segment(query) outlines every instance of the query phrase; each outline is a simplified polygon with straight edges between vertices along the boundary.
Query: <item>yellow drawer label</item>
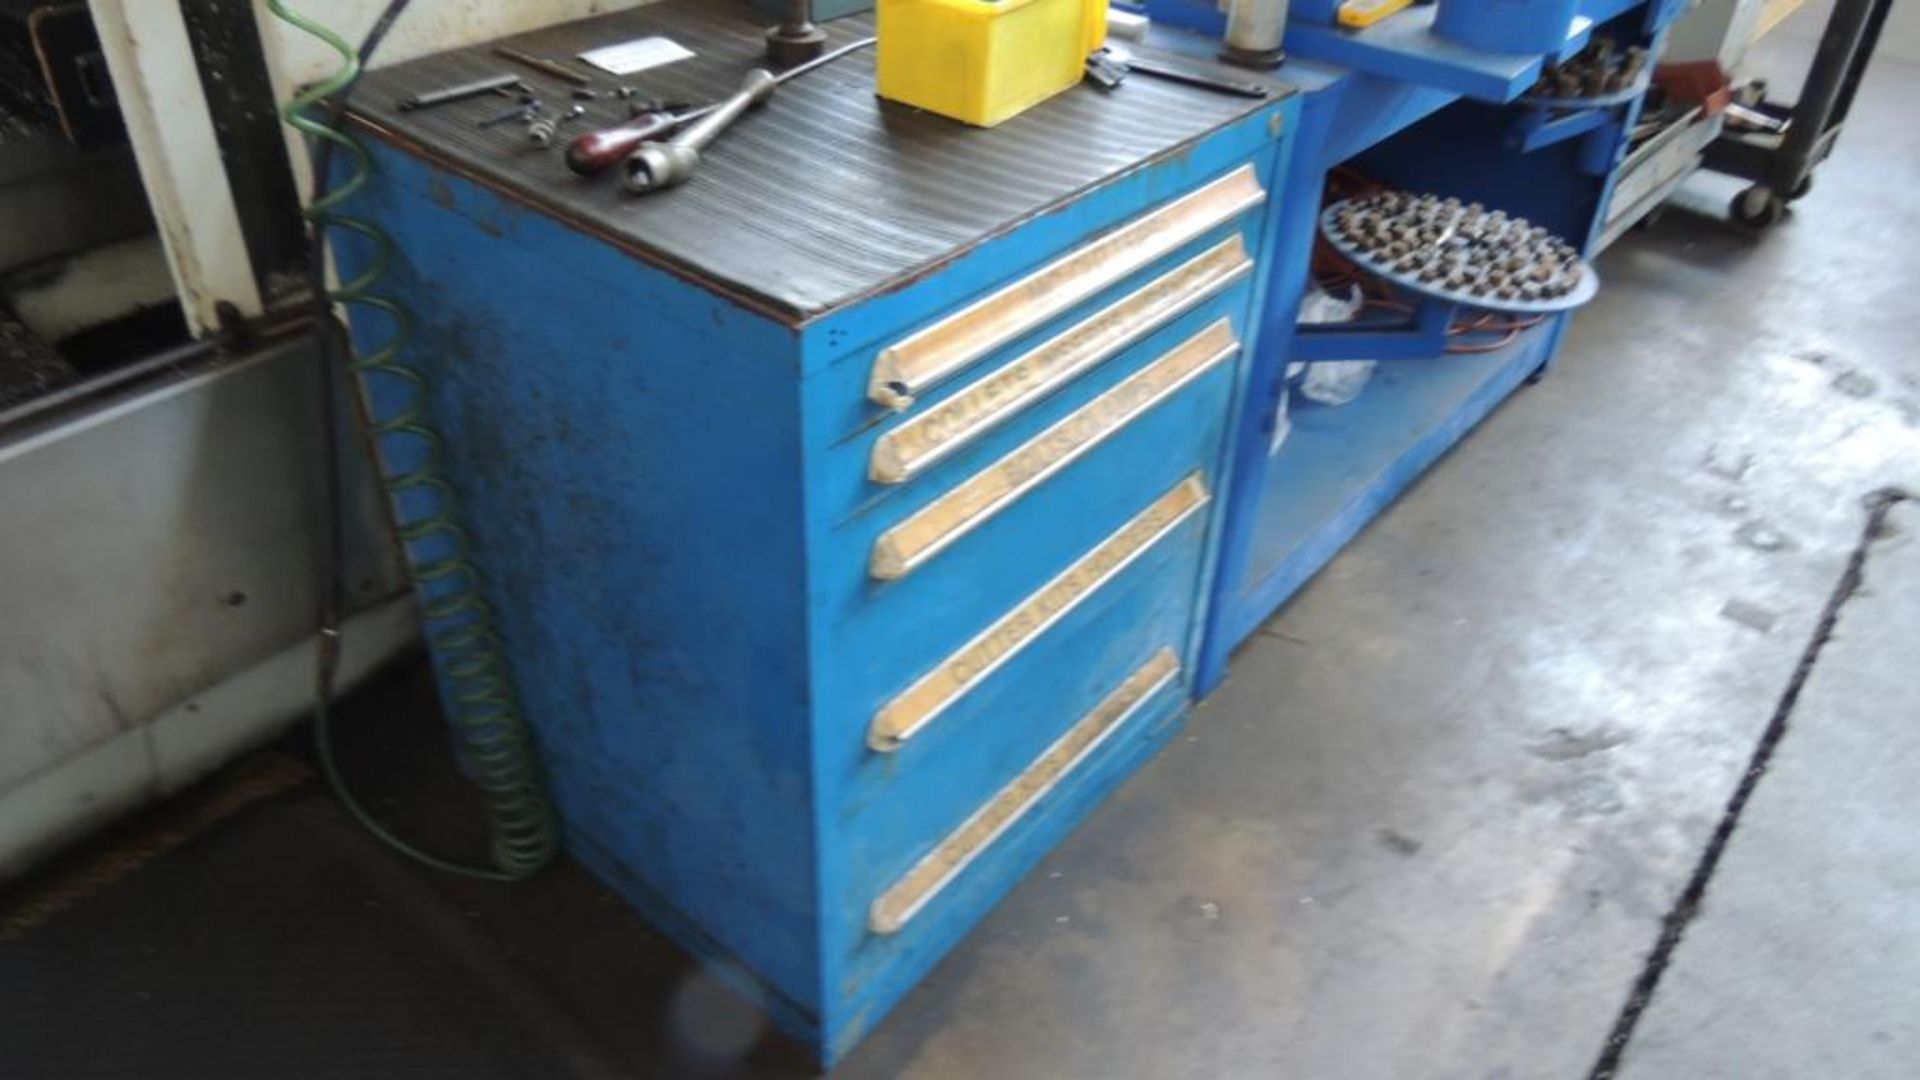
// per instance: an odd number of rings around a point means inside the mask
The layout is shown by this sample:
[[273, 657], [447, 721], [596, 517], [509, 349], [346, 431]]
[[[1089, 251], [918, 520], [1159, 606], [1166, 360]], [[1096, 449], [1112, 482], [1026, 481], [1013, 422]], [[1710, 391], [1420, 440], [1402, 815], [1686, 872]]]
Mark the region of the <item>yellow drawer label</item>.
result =
[[1202, 474], [1195, 472], [1163, 496], [880, 709], [869, 727], [868, 744], [873, 750], [892, 752], [1037, 638], [1210, 500]]
[[1120, 352], [1242, 277], [1254, 266], [1238, 233], [1157, 279], [879, 438], [872, 452], [869, 475], [876, 482], [892, 484], [905, 481], [974, 440], [1056, 388]]
[[907, 409], [919, 393], [1003, 345], [1262, 202], [1266, 194], [1250, 164], [1126, 224], [929, 327], [880, 351], [870, 375], [869, 398], [892, 409]]
[[884, 581], [903, 577], [1054, 473], [1232, 355], [1240, 347], [1228, 320], [1221, 319], [913, 514], [886, 531], [876, 540], [870, 561], [871, 575]]
[[870, 931], [881, 935], [897, 933], [947, 885], [1093, 753], [1147, 701], [1177, 677], [1181, 666], [1173, 649], [1163, 648], [1083, 717], [1020, 774], [873, 902], [869, 914]]

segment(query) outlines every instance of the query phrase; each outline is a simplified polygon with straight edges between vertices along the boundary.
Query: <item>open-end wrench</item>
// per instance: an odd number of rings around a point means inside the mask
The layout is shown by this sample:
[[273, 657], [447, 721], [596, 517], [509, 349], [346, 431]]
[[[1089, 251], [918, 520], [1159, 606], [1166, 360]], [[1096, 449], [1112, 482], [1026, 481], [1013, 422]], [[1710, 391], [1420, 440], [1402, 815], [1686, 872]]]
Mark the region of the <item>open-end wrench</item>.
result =
[[1237, 96], [1256, 98], [1271, 97], [1276, 91], [1273, 85], [1249, 78], [1242, 78], [1187, 64], [1138, 56], [1121, 49], [1110, 47], [1093, 52], [1087, 60], [1088, 75], [1099, 88], [1109, 91], [1117, 88], [1128, 74], [1135, 72], [1156, 78], [1191, 85]]

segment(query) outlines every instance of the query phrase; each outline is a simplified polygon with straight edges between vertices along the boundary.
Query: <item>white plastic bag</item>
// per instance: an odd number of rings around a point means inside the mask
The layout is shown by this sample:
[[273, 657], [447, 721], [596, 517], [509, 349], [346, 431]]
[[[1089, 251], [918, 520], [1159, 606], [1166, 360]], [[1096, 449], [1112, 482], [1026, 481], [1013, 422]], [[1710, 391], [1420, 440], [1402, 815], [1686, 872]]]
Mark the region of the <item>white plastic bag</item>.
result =
[[[1304, 365], [1305, 371], [1300, 383], [1300, 393], [1309, 400], [1321, 405], [1336, 406], [1347, 404], [1359, 396], [1369, 381], [1377, 362], [1370, 360], [1315, 361]], [[1350, 286], [1346, 297], [1337, 297], [1313, 285], [1302, 299], [1298, 321], [1302, 324], [1325, 324], [1352, 320], [1362, 307], [1362, 296], [1357, 286]]]
[[1274, 413], [1272, 431], [1269, 444], [1269, 456], [1277, 454], [1290, 433], [1293, 425], [1290, 415], [1290, 406], [1291, 388], [1289, 382], [1283, 380]]

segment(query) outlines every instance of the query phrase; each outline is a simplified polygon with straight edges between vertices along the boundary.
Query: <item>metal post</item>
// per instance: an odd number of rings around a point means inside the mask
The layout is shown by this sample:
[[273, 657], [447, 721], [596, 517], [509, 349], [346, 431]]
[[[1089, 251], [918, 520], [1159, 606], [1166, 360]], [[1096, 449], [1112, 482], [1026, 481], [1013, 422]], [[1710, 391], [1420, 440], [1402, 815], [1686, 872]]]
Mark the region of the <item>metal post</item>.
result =
[[1232, 0], [1228, 10], [1222, 58], [1234, 64], [1250, 68], [1265, 69], [1279, 65], [1284, 57], [1282, 45], [1290, 0]]
[[1819, 145], [1834, 121], [1835, 105], [1855, 72], [1858, 56], [1875, 0], [1838, 0], [1822, 35], [1804, 87], [1792, 110], [1792, 120], [1772, 161], [1768, 182], [1778, 196], [1789, 197], [1816, 164]]
[[783, 22], [767, 33], [767, 57], [774, 66], [784, 68], [806, 62], [820, 56], [826, 40], [826, 33], [813, 22], [811, 0], [790, 0]]

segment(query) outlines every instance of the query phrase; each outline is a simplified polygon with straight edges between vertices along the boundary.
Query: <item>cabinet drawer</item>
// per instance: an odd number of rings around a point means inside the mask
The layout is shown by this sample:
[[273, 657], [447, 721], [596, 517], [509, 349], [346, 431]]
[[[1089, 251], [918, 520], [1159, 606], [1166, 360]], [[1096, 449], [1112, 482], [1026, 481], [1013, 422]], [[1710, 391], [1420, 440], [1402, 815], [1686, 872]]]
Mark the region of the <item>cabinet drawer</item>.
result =
[[[807, 352], [822, 359], [807, 370], [804, 405], [809, 453], [837, 450], [848, 442], [871, 441], [876, 429], [907, 421], [1096, 314], [1143, 291], [1180, 266], [1238, 234], [1249, 257], [1258, 260], [1269, 211], [1260, 164], [1226, 161], [1200, 172], [1188, 163], [1165, 163], [1116, 183], [1107, 194], [1115, 205], [1082, 215], [1108, 198], [1088, 199], [1069, 214], [1034, 220], [996, 243], [1008, 248], [993, 259], [967, 260], [935, 271], [906, 290], [860, 308], [861, 320], [836, 318], [802, 332]], [[884, 390], [888, 368], [929, 340], [952, 334], [981, 306], [1005, 307], [1015, 294], [1047, 300], [995, 324], [999, 331], [980, 339], [962, 361], [914, 361], [916, 369], [939, 371], [897, 397]], [[1157, 231], [1152, 244], [1101, 245], [1106, 237], [1143, 235], [1128, 230], [1174, 206], [1210, 188], [1217, 200], [1224, 184], [1246, 197], [1243, 203], [1188, 219], [1179, 231]], [[1071, 288], [1042, 288], [1038, 282], [1063, 280], [1047, 272], [1064, 264], [1077, 264], [1083, 271]], [[876, 373], [890, 404], [875, 402]], [[909, 314], [903, 308], [910, 296], [918, 309]], [[1007, 423], [1024, 414], [1009, 409]], [[1088, 218], [1077, 230], [1073, 218]]]
[[893, 525], [1080, 409], [1221, 319], [1245, 326], [1255, 283], [1241, 265], [1244, 236], [1212, 236], [1127, 287], [1095, 310], [1010, 351], [999, 366], [981, 369], [975, 378], [956, 381], [909, 409], [821, 453], [813, 512], [823, 525], [843, 527], [867, 515]]
[[[927, 858], [971, 815], [1011, 783], [1133, 672], [1163, 650], [1183, 659], [1191, 632], [1205, 546], [1205, 514], [1185, 517], [1045, 627], [989, 671], [963, 688], [937, 718], [891, 752], [875, 752], [852, 730], [829, 756], [848, 765], [830, 812], [845, 837], [846, 879], [864, 907]], [[964, 662], [962, 651], [941, 660]]]
[[1050, 792], [1068, 780], [1160, 692], [1179, 678], [1181, 665], [1174, 647], [1161, 647], [1020, 772], [874, 900], [869, 908], [868, 923], [871, 933], [887, 935], [899, 932], [975, 862], [990, 852], [996, 842], [1042, 804]]
[[1204, 508], [1210, 497], [1203, 475], [1195, 472], [1085, 554], [878, 709], [870, 725], [867, 744], [876, 751], [893, 752], [1009, 660], [1028, 647], [1053, 624], [1090, 599], [1107, 582], [1145, 555], [1154, 545]]
[[1264, 202], [1265, 192], [1252, 165], [1242, 165], [1224, 176], [1140, 216], [899, 341], [881, 348], [872, 366], [867, 389], [869, 399], [888, 408], [904, 409], [929, 389], [1208, 232]]
[[996, 491], [1019, 491], [966, 521], [908, 574], [889, 581], [873, 576], [873, 553], [894, 525], [914, 520], [897, 514], [860, 516], [821, 537], [813, 555], [810, 600], [826, 663], [816, 666], [816, 688], [833, 726], [859, 747], [876, 710], [1127, 526], [1145, 508], [1198, 471], [1210, 489], [1235, 380], [1235, 365], [1215, 360], [1100, 439], [1041, 474], [1022, 465], [995, 474], [1000, 459], [959, 471], [944, 465], [920, 481], [936, 499], [987, 478]]
[[1243, 235], [1235, 232], [945, 399], [887, 430], [874, 442], [869, 458], [868, 478], [881, 485], [903, 483], [1014, 418], [1041, 398], [1114, 356], [1247, 275], [1254, 267]]
[[1092, 451], [1187, 386], [1229, 362], [1239, 352], [1239, 342], [1228, 319], [1216, 321], [1099, 396], [886, 529], [875, 540], [870, 561], [870, 574], [880, 580], [896, 580], [912, 573], [1061, 470]]

